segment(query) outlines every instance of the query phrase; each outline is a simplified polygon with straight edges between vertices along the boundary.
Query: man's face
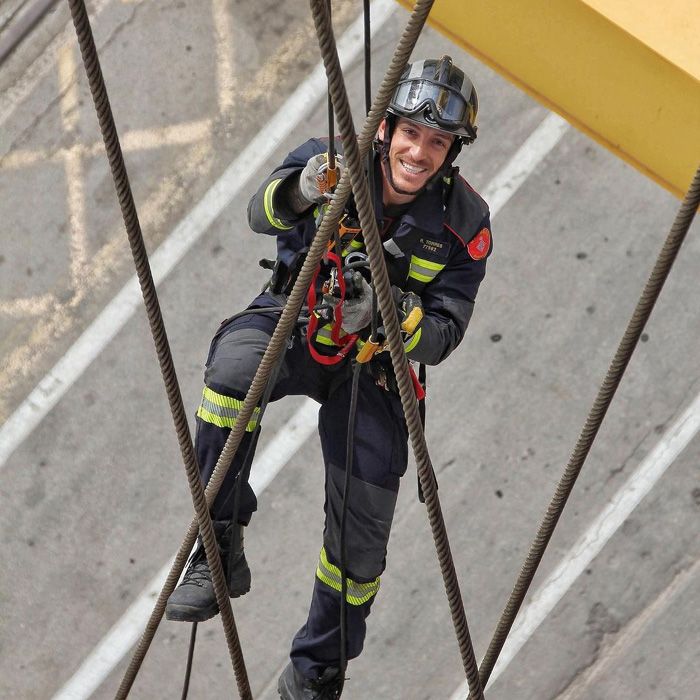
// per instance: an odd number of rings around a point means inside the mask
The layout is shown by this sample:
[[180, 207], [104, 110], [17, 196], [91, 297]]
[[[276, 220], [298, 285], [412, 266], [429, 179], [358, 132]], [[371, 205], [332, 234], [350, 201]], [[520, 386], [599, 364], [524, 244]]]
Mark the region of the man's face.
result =
[[[442, 166], [454, 139], [454, 135], [399, 117], [392, 136], [389, 152], [389, 161], [393, 181], [397, 189], [410, 194], [399, 193], [392, 187], [385, 172], [384, 179], [385, 204], [402, 204], [412, 201], [418, 192], [437, 171]], [[386, 121], [381, 122], [378, 132], [379, 138], [383, 140]]]

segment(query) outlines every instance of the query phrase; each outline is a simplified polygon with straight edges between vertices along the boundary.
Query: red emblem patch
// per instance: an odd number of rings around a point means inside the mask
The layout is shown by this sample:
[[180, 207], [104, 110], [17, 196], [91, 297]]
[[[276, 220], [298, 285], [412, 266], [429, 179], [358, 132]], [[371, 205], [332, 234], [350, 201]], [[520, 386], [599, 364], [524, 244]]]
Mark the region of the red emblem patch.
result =
[[491, 237], [489, 229], [485, 227], [467, 244], [467, 249], [471, 257], [475, 260], [483, 259], [489, 253]]

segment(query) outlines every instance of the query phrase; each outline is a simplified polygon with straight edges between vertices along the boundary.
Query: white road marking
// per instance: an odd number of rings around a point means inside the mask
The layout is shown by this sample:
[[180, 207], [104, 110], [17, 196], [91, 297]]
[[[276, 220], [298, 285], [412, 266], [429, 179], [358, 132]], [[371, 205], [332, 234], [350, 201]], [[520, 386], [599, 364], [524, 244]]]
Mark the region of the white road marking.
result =
[[234, 97], [236, 90], [236, 78], [232, 58], [233, 60], [232, 50], [239, 44], [234, 35], [232, 17], [228, 0], [213, 0], [212, 9], [217, 60], [216, 61], [216, 83], [219, 111], [222, 115], [228, 113], [234, 105]]
[[[153, 607], [153, 601], [162, 587], [171, 565], [172, 559], [159, 573], [87, 658], [66, 685], [54, 696], [53, 700], [81, 700], [90, 696], [138, 640]], [[494, 202], [491, 211], [492, 220], [530, 174], [555, 146], [569, 127], [558, 115], [549, 114], [518, 150], [485, 190], [485, 198]], [[256, 457], [251, 474], [251, 485], [258, 496], [307, 439], [316, 427], [318, 406], [312, 399], [306, 399], [292, 418], [284, 425], [261, 455]], [[378, 18], [374, 18], [373, 23], [377, 29]], [[391, 16], [388, 11], [384, 20]]]
[[[125, 153], [194, 144], [211, 135], [212, 120], [208, 118], [185, 123], [169, 125], [151, 129], [123, 130], [121, 134], [121, 149]], [[87, 144], [76, 144], [50, 151], [47, 149], [15, 150], [3, 159], [3, 170], [7, 171], [23, 168], [29, 168], [39, 163], [61, 162], [74, 151], [78, 151], [87, 157], [101, 156], [104, 151], [104, 144], [102, 140]]]
[[[34, 61], [23, 74], [21, 78], [0, 95], [0, 126], [1, 128], [14, 112], [36, 88], [39, 83], [55, 66], [58, 54], [67, 43], [72, 45], [76, 43], [75, 32], [72, 21], [68, 21], [63, 31], [52, 39], [50, 43]], [[90, 13], [90, 18], [94, 28], [100, 14], [110, 2], [110, 0], [96, 0], [91, 4]], [[0, 128], [0, 158], [10, 146], [9, 141], [2, 141], [6, 130]], [[56, 11], [62, 11], [59, 5]]]
[[[87, 232], [84, 183], [84, 171], [83, 152], [81, 148], [74, 148], [66, 151], [63, 163], [65, 174], [68, 216], [68, 226], [70, 257], [71, 285], [75, 291], [76, 301], [84, 295], [84, 282], [88, 260]], [[60, 108], [63, 128], [66, 133], [73, 135], [78, 127], [79, 117], [79, 92], [77, 83], [73, 79], [76, 67], [73, 46], [66, 44], [59, 53], [58, 59], [60, 100]]]
[[[149, 259], [156, 286], [166, 277], [262, 165], [314, 107], [328, 90], [323, 66], [320, 62], [310, 75], [286, 101], [270, 121], [247, 146]], [[127, 322], [143, 301], [137, 281], [133, 276], [67, 352], [0, 428], [0, 470], [18, 446], [25, 440]], [[360, 16], [345, 33], [338, 44], [341, 63], [348, 65], [358, 58], [363, 48], [363, 21]], [[373, 5], [372, 33], [378, 32], [397, 8], [391, 0], [377, 0]]]
[[[700, 429], [700, 393], [681, 415], [613, 497], [608, 504], [538, 589], [517, 618], [492, 673], [489, 683], [494, 683], [556, 605], [642, 500], [646, 496]], [[451, 700], [463, 700], [468, 694], [466, 681], [451, 695]]]
[[613, 673], [619, 668], [624, 657], [630, 653], [630, 649], [648, 632], [651, 625], [663, 615], [667, 613], [669, 608], [686, 590], [700, 572], [700, 558], [691, 567], [676, 574], [670, 583], [639, 615], [629, 622], [617, 633], [612, 644], [605, 639], [594, 664], [583, 671], [566, 690], [553, 700], [579, 700], [586, 697], [593, 697], [595, 688], [600, 694], [600, 686], [596, 686], [604, 674], [613, 669]]
[[532, 133], [509, 161], [481, 194], [489, 206], [492, 219], [496, 215], [548, 154], [552, 151], [569, 127], [568, 122], [552, 112], [543, 121]]

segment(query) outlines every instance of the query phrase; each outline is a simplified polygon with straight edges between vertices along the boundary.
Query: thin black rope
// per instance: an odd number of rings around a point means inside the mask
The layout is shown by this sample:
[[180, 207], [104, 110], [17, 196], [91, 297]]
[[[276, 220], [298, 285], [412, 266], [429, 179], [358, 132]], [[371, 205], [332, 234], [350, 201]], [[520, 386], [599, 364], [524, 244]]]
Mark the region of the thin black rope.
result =
[[[335, 124], [332, 99], [329, 90], [327, 96], [328, 132], [328, 171], [327, 175], [328, 179], [329, 191], [333, 190], [335, 186], [331, 186], [331, 177], [336, 168]], [[336, 226], [333, 236], [335, 253], [340, 260], [342, 257], [342, 247], [339, 230]], [[327, 9], [329, 16], [332, 16], [332, 7], [331, 0], [327, 0]]]
[[[330, 91], [328, 91], [327, 96], [328, 130], [328, 183], [331, 184], [330, 175], [336, 168], [335, 124], [333, 105]], [[333, 234], [335, 253], [340, 260], [342, 257], [342, 246], [339, 231], [337, 227]], [[327, 10], [330, 18], [332, 15], [332, 7], [331, 0], [327, 0]], [[330, 185], [328, 190], [332, 191]]]
[[354, 453], [354, 434], [357, 409], [359, 378], [362, 367], [360, 363], [354, 361], [353, 366], [351, 393], [351, 398], [349, 407], [346, 446], [346, 463], [340, 523], [340, 554], [341, 590], [340, 613], [340, 680], [338, 698], [342, 693], [348, 661], [347, 656], [347, 557], [346, 531], [347, 513], [349, 505]]
[[486, 685], [541, 560], [546, 548], [625, 371], [688, 231], [700, 203], [700, 168], [699, 166], [664, 243], [622, 338], [562, 476], [515, 584], [479, 670], [482, 684]]
[[[364, 80], [365, 108], [368, 114], [371, 107], [371, 13], [369, 0], [363, 0], [364, 53]], [[369, 189], [372, 199], [372, 205], [376, 215], [376, 200], [374, 162], [374, 149], [370, 149], [367, 154], [366, 169]], [[378, 328], [378, 302], [376, 292], [372, 284], [372, 302], [371, 317], [370, 338], [376, 341]]]
[[193, 622], [191, 628], [185, 674], [181, 696], [181, 700], [186, 700], [188, 693], [191, 675], [197, 632], [197, 622]]
[[[328, 136], [329, 140], [328, 153], [328, 164], [329, 170], [333, 170], [335, 167], [335, 143], [334, 120], [334, 115], [332, 99], [329, 91], [327, 97], [328, 127]], [[332, 15], [332, 5], [331, 0], [326, 0], [327, 4], [327, 10], [330, 18]], [[338, 249], [338, 254], [341, 254]]]

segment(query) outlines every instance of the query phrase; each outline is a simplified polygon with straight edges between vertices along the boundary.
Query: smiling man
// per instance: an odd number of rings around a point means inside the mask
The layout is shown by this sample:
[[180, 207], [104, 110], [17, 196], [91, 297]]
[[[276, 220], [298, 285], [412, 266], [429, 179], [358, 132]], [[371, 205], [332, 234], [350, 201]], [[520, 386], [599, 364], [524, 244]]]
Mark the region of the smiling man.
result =
[[[430, 180], [443, 165], [455, 138], [451, 133], [422, 125], [412, 120], [401, 117], [395, 127], [390, 143], [388, 156], [382, 164], [382, 170], [386, 183], [383, 194], [384, 204], [407, 204], [413, 201]], [[385, 119], [379, 127], [378, 137], [383, 140], [388, 127]]]
[[[366, 634], [366, 620], [379, 589], [400, 481], [408, 466], [407, 430], [389, 354], [382, 351], [380, 336], [372, 337], [380, 349], [362, 367], [353, 403], [352, 361], [381, 323], [374, 304], [363, 238], [352, 198], [333, 247], [337, 257], [321, 265], [309, 295], [310, 316], [300, 320], [291, 339], [271, 393], [271, 401], [290, 394], [311, 396], [320, 403], [319, 428], [325, 471], [325, 524], [308, 617], [291, 644], [291, 661], [279, 679], [278, 690], [284, 700], [320, 700], [340, 697], [345, 669], [341, 668], [341, 609], [346, 611], [345, 655], [349, 660], [361, 654]], [[434, 366], [447, 358], [464, 337], [492, 247], [488, 207], [452, 166], [462, 147], [476, 139], [477, 96], [470, 79], [445, 56], [407, 65], [376, 136], [372, 176], [375, 209], [382, 236], [385, 259], [400, 320], [421, 318], [420, 323], [404, 324], [404, 348], [409, 360]], [[319, 206], [327, 201], [328, 140], [312, 139], [291, 152], [262, 184], [248, 206], [248, 220], [253, 231], [276, 236], [277, 258], [271, 282], [246, 310], [223, 323], [214, 337], [206, 364], [204, 393], [197, 414], [196, 449], [203, 482], [210, 478], [316, 229]], [[258, 504], [249, 485], [236, 479], [256, 441], [257, 417], [255, 413], [211, 510], [231, 597], [246, 594], [252, 578], [244, 555], [242, 533]], [[167, 601], [167, 619], [202, 622], [219, 612], [204, 549], [200, 545], [192, 557], [182, 582]], [[356, 403], [351, 472], [344, 537], [346, 596], [342, 602], [341, 530], [348, 436], [348, 412]], [[280, 596], [294, 588], [278, 570]], [[342, 151], [339, 139], [335, 145], [342, 168]]]
[[[399, 205], [411, 202], [443, 165], [456, 136], [447, 132], [423, 125], [412, 120], [401, 117], [398, 121], [391, 140], [388, 156], [381, 167], [388, 186], [384, 188], [383, 197], [384, 204], [394, 204]], [[381, 123], [378, 133], [379, 139], [384, 139], [387, 128], [386, 119]]]

